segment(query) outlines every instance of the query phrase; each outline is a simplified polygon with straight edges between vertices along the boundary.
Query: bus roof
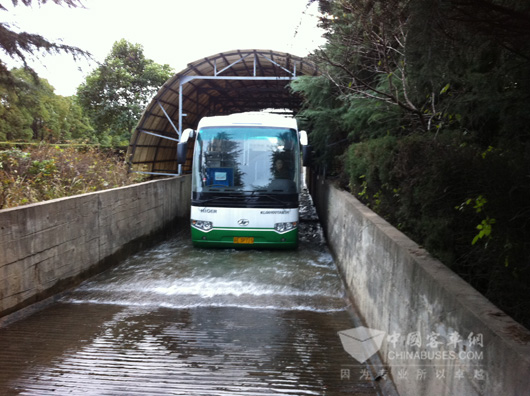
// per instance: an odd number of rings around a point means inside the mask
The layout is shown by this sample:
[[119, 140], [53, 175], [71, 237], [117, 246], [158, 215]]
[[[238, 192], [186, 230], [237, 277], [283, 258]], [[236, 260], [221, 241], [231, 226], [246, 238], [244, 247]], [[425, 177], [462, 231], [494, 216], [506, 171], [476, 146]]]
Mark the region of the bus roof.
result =
[[199, 130], [205, 127], [232, 126], [256, 126], [277, 127], [288, 128], [297, 130], [297, 123], [295, 118], [282, 116], [277, 114], [258, 112], [251, 112], [247, 113], [239, 113], [223, 116], [204, 117], [200, 121], [198, 127]]

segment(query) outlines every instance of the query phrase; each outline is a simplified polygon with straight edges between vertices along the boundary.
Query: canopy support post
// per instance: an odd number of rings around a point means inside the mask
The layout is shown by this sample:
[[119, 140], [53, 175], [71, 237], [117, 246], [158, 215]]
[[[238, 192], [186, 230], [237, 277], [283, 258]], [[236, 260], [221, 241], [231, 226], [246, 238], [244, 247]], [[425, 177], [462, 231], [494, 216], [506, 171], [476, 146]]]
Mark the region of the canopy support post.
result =
[[181, 126], [178, 130], [176, 127], [166, 111], [158, 99], [157, 102], [157, 103], [161, 109], [167, 119], [179, 137], [180, 139], [181, 132], [180, 134]]

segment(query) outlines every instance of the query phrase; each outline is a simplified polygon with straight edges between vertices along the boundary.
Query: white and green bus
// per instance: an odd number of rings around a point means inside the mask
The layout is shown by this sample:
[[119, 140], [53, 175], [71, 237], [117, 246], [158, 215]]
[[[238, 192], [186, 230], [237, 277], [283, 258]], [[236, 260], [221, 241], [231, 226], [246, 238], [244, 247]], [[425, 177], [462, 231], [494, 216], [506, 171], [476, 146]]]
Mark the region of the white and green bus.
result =
[[201, 120], [196, 131], [189, 129], [183, 132], [178, 148], [178, 161], [184, 163], [189, 137], [195, 137], [192, 171], [191, 234], [194, 247], [215, 247], [296, 248], [298, 243], [299, 213], [299, 199], [302, 166], [301, 151], [308, 148], [306, 131], [298, 132], [296, 119], [268, 113], [242, 113], [225, 116], [206, 117]]

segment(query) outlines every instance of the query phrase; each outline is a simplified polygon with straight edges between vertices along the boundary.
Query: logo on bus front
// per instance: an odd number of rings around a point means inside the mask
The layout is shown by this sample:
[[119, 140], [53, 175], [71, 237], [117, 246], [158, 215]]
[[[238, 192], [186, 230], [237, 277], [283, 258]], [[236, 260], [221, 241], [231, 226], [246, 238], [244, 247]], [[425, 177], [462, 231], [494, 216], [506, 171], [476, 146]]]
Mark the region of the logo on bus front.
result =
[[248, 226], [249, 224], [249, 220], [245, 219], [242, 219], [238, 220], [238, 225], [241, 226]]
[[260, 214], [265, 215], [275, 215], [290, 214], [290, 210], [285, 209], [283, 210], [262, 210], [260, 213]]

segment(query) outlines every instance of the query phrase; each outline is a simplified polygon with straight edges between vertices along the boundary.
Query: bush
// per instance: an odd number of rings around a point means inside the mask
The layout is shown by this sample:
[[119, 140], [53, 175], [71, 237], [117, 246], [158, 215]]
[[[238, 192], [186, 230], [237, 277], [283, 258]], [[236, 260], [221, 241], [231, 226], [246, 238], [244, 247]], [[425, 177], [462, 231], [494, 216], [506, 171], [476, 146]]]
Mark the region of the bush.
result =
[[344, 157], [345, 171], [348, 175], [350, 189], [364, 202], [423, 246], [501, 308], [530, 328], [530, 302], [526, 297], [530, 292], [530, 248], [527, 242], [530, 238], [530, 181], [526, 170], [524, 153], [468, 144], [455, 134], [448, 133], [436, 139], [423, 135], [413, 135], [401, 138], [385, 137], [351, 145]]
[[127, 185], [143, 180], [137, 174], [129, 174], [124, 159], [111, 151], [103, 151], [97, 148], [87, 146], [81, 147], [61, 147], [50, 145], [38, 145], [23, 150], [16, 148], [0, 151], [0, 209], [85, 193]]

